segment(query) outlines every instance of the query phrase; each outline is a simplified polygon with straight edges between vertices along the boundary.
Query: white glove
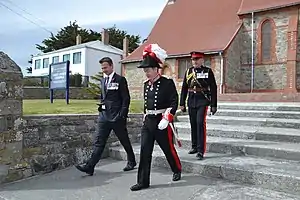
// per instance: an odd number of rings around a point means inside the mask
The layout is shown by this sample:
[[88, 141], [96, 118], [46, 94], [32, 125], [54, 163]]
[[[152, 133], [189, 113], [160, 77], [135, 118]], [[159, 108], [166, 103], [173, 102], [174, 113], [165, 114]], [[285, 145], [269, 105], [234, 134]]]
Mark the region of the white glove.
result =
[[166, 129], [169, 123], [169, 121], [167, 119], [163, 118], [158, 125], [158, 129], [162, 130]]
[[145, 121], [146, 115], [145, 113], [143, 116], [143, 123]]

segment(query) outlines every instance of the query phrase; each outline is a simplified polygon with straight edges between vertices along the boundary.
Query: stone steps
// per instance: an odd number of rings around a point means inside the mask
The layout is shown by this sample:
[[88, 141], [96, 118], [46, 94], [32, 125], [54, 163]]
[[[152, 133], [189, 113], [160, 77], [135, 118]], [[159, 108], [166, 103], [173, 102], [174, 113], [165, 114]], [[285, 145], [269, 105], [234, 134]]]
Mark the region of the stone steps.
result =
[[300, 112], [300, 103], [282, 102], [264, 102], [254, 103], [248, 102], [250, 103], [232, 102], [218, 102], [218, 109], [225, 109], [244, 110], [255, 110], [274, 111], [296, 111]]
[[[219, 137], [233, 138], [246, 139], [261, 140], [270, 141], [281, 142], [300, 143], [300, 129], [294, 129], [290, 128], [288, 129], [284, 128], [268, 127], [257, 127], [249, 126], [229, 125], [215, 124], [209, 123], [206, 128], [208, 136]], [[175, 125], [181, 137], [182, 134], [186, 134], [190, 135], [191, 131], [190, 128], [190, 124], [186, 122], [176, 122]]]
[[264, 110], [244, 110], [226, 109], [219, 109], [215, 116], [223, 116], [242, 117], [248, 117], [267, 118], [275, 118], [294, 119], [300, 119], [300, 112], [294, 111], [282, 111]]
[[[182, 164], [183, 172], [196, 174], [209, 177], [220, 178], [231, 181], [236, 181], [243, 184], [249, 184], [258, 186], [264, 188], [287, 192], [300, 195], [300, 162], [285, 160], [280, 160], [272, 158], [260, 158], [248, 156], [237, 156], [212, 153], [207, 153], [205, 159], [201, 161], [196, 160], [194, 155], [189, 155], [184, 148], [178, 148], [178, 153]], [[153, 153], [152, 164], [154, 166], [169, 168], [169, 166], [162, 152], [158, 146], [155, 146]], [[126, 153], [122, 146], [110, 148], [110, 156], [116, 159], [127, 160]], [[133, 145], [134, 151], [136, 155], [137, 161], [139, 161], [140, 145]]]
[[[190, 155], [186, 152], [191, 148], [190, 128], [189, 117], [184, 113], [178, 113], [175, 124], [177, 129], [183, 146], [181, 148], [177, 148], [183, 165], [183, 171], [211, 177], [222, 178], [231, 181], [236, 181], [242, 184], [252, 184], [260, 187], [290, 192], [300, 195], [300, 103], [225, 103], [223, 102], [218, 104], [218, 111], [216, 115], [207, 117], [207, 152], [203, 161], [196, 160], [195, 155]], [[160, 148], [156, 144], [153, 156], [154, 165], [169, 168], [166, 160]], [[118, 159], [122, 159], [126, 160], [126, 154], [122, 147], [123, 146], [110, 148], [110, 156]], [[140, 146], [137, 143], [135, 151], [138, 158]]]
[[[300, 161], [300, 145], [297, 143], [291, 143], [277, 142], [258, 140], [239, 139], [235, 138], [215, 137], [207, 137], [207, 141], [206, 150], [208, 152], [225, 154], [232, 155], [246, 156], [269, 157], [280, 159], [285, 159], [289, 160]], [[190, 135], [186, 134], [180, 134], [180, 139], [182, 143], [182, 148], [188, 150], [191, 148], [191, 142]]]
[[[205, 119], [207, 119], [207, 123], [227, 125], [237, 125], [246, 126], [244, 125], [250, 126], [269, 127], [290, 128], [299, 129], [300, 127], [300, 121], [299, 119], [295, 119], [275, 118], [264, 118], [244, 117], [223, 116], [209, 116]], [[182, 122], [188, 122], [189, 124], [189, 116], [187, 115], [180, 115], [182, 116], [177, 116], [177, 121]]]

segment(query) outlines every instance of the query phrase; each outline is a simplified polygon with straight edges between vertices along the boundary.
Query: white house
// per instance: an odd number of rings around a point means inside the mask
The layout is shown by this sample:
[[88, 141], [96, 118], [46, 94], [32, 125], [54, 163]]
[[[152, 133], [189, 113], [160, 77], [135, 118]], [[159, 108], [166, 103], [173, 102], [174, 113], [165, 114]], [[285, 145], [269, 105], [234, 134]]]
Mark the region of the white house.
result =
[[122, 74], [122, 68], [121, 61], [123, 57], [123, 50], [119, 49], [108, 44], [108, 34], [104, 31], [102, 34], [102, 41], [98, 40], [85, 43], [81, 43], [81, 37], [77, 35], [76, 41], [77, 45], [69, 47], [46, 53], [39, 54], [32, 57], [32, 72], [31, 76], [44, 76], [49, 74], [49, 64], [54, 63], [70, 60], [70, 73], [73, 74], [79, 73], [83, 76], [92, 76], [98, 73], [101, 69], [99, 62], [100, 58], [108, 56], [113, 60], [114, 64], [114, 69], [118, 74]]

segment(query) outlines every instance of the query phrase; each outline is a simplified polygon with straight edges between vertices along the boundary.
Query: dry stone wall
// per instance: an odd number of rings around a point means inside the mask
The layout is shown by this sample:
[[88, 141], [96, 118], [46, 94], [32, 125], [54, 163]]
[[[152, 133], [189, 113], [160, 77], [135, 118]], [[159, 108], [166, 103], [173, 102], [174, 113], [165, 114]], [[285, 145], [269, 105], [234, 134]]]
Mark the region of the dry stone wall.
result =
[[[46, 173], [71, 166], [78, 163], [82, 163], [89, 157], [93, 147], [93, 141], [94, 135], [97, 131], [97, 123], [98, 115], [46, 115], [22, 116], [22, 101], [23, 97], [22, 76], [20, 68], [4, 53], [0, 51], [0, 183], [15, 181], [38, 174]], [[138, 142], [140, 135], [140, 129], [143, 119], [141, 115], [129, 115], [128, 124], [128, 129], [130, 136], [131, 142]], [[119, 143], [113, 131], [108, 141], [103, 157], [108, 157], [108, 146], [120, 145]]]

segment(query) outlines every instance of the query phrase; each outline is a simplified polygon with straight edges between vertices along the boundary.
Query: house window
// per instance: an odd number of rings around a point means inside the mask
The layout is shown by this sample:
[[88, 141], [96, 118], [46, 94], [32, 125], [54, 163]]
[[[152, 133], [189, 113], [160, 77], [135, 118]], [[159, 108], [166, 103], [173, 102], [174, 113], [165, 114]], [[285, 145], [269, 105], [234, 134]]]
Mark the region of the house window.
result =
[[43, 61], [43, 68], [48, 68], [49, 66], [49, 58], [44, 58]]
[[272, 25], [270, 20], [265, 20], [267, 21], [264, 21], [261, 27], [261, 41], [262, 61], [269, 61], [271, 60], [272, 46]]
[[183, 59], [178, 59], [178, 79], [183, 79], [185, 75], [186, 70], [191, 67], [191, 59], [189, 58], [185, 58]]
[[73, 64], [80, 64], [81, 62], [81, 52], [75, 52], [77, 53], [73, 53]]
[[64, 54], [63, 57], [63, 62], [71, 60], [70, 59], [70, 54]]
[[40, 69], [41, 67], [41, 59], [37, 59], [36, 61], [35, 59], [35, 69]]
[[52, 63], [58, 63], [59, 61], [59, 56], [56, 56], [52, 57]]

